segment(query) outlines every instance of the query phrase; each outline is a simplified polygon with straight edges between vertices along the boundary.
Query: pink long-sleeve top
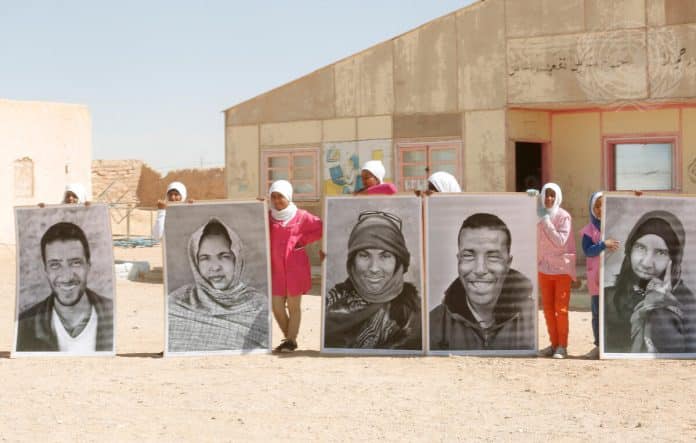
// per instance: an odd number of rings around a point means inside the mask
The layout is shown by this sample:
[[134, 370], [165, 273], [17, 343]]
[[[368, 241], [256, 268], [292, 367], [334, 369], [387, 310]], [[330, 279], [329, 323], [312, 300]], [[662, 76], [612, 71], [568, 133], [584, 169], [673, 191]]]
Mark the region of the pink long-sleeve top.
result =
[[398, 193], [397, 189], [395, 185], [391, 183], [380, 183], [380, 184], [372, 186], [363, 191], [366, 195], [392, 195]]
[[[599, 295], [599, 277], [601, 264], [600, 255], [586, 256], [587, 287], [590, 295]], [[601, 238], [601, 232], [594, 224], [590, 223], [581, 230], [581, 235], [586, 236], [590, 239], [593, 245], [596, 245], [602, 243]]]
[[572, 229], [572, 222], [570, 214], [566, 211], [559, 207], [553, 216], [545, 216], [538, 222], [537, 229], [537, 249], [538, 271], [545, 274], [554, 275], [561, 275], [566, 274], [576, 281], [576, 252], [575, 241]]
[[302, 209], [298, 209], [296, 215], [284, 226], [269, 214], [270, 228], [271, 261], [272, 281], [272, 294], [279, 296], [293, 296], [305, 294], [311, 287], [311, 269], [305, 246], [320, 239], [322, 235], [323, 227], [321, 219]]

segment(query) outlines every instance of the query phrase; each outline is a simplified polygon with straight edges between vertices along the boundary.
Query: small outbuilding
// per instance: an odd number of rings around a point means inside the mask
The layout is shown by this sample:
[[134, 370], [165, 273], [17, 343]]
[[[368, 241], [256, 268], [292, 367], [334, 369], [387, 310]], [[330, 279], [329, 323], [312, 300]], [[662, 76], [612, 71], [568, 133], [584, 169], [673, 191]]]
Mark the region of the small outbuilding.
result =
[[66, 184], [78, 182], [84, 185], [90, 195], [91, 186], [92, 138], [92, 120], [88, 109], [85, 105], [7, 100], [0, 99], [0, 176], [0, 188], [4, 191], [0, 203], [0, 244], [15, 244], [14, 206], [33, 205], [40, 203], [53, 204], [61, 202]]

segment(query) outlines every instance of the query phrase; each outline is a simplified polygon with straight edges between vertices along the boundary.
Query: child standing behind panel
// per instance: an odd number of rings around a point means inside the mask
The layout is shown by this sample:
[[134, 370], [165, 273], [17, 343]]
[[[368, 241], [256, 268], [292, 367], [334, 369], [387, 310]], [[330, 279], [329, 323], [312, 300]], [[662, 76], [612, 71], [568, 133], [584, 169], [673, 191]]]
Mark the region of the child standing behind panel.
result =
[[166, 194], [166, 200], [158, 200], [157, 204], [158, 210], [156, 221], [152, 229], [152, 237], [156, 240], [161, 240], [164, 234], [166, 211], [167, 202], [175, 202], [186, 201], [187, 193], [187, 189], [183, 183], [176, 181], [169, 184]]
[[275, 348], [275, 352], [293, 352], [297, 347], [297, 339], [301, 317], [301, 296], [311, 288], [311, 269], [305, 247], [321, 238], [323, 226], [321, 219], [302, 209], [298, 209], [292, 201], [293, 189], [290, 182], [283, 180], [273, 182], [269, 190], [270, 204], [270, 238], [272, 282], [272, 306], [274, 316], [285, 337], [280, 344]]
[[590, 199], [590, 223], [581, 230], [583, 252], [587, 258], [586, 262], [587, 282], [588, 290], [591, 296], [592, 326], [595, 346], [586, 356], [591, 359], [597, 359], [599, 355], [599, 290], [600, 256], [601, 252], [605, 250], [613, 251], [617, 250], [619, 246], [619, 242], [613, 239], [601, 240], [601, 216], [602, 212], [603, 196], [602, 192], [595, 192]]
[[539, 287], [541, 291], [543, 309], [551, 345], [540, 352], [544, 356], [551, 356], [562, 359], [567, 357], [568, 331], [569, 333], [568, 311], [571, 288], [571, 281], [576, 279], [575, 261], [575, 244], [572, 229], [572, 222], [570, 214], [560, 207], [562, 200], [562, 193], [560, 187], [554, 183], [548, 183], [543, 186], [539, 197], [543, 212], [537, 226]]
[[397, 193], [396, 187], [391, 183], [385, 183], [384, 180], [386, 174], [386, 170], [383, 164], [380, 160], [371, 160], [364, 163], [361, 169], [361, 178], [364, 187], [354, 193], [357, 195], [392, 195]]

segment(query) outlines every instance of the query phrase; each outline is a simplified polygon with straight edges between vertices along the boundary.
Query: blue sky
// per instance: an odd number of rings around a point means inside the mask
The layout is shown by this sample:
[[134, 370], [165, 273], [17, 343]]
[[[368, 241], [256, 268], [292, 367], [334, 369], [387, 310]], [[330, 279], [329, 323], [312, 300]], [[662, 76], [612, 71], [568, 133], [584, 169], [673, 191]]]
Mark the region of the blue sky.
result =
[[224, 161], [224, 127], [222, 110], [310, 72], [473, 2], [469, 0], [355, 0], [350, 2], [333, 0], [237, 1], [126, 1], [111, 2], [91, 0], [58, 1], [0, 0], [0, 98], [88, 104], [93, 120], [93, 159], [140, 158], [161, 171], [189, 167], [222, 165]]

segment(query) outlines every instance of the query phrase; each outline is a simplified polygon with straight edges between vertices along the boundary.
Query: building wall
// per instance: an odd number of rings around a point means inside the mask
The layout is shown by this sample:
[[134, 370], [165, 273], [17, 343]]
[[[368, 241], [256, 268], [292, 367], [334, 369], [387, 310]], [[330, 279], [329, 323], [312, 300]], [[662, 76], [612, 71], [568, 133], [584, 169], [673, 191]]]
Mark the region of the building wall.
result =
[[687, 127], [696, 117], [692, 111], [656, 106], [664, 102], [681, 103], [696, 99], [696, 13], [690, 2], [677, 0], [486, 0], [441, 17], [226, 111], [227, 180], [229, 197], [258, 196], [263, 150], [310, 147], [320, 150], [322, 195], [331, 195], [351, 189], [332, 182], [331, 170], [338, 151], [344, 156], [336, 160], [385, 158], [389, 178], [398, 179], [398, 144], [411, 141], [461, 141], [460, 168], [463, 189], [470, 191], [509, 191], [515, 188], [514, 141], [542, 142], [548, 146], [548, 176], [567, 188], [566, 205], [581, 223], [587, 215], [586, 200], [589, 193], [603, 186], [602, 138], [614, 134], [680, 133], [682, 154], [682, 186], [685, 191], [696, 189], [695, 131]]
[[682, 156], [683, 192], [690, 194], [696, 194], [696, 108], [687, 108], [682, 110], [681, 121], [682, 147]]
[[[597, 190], [606, 189], [604, 151], [604, 142], [606, 138], [621, 137], [638, 138], [656, 136], [676, 136], [678, 145], [677, 177], [681, 191], [685, 193], [695, 193], [696, 187], [696, 108], [687, 106], [669, 106], [663, 108], [637, 110], [633, 109], [616, 111], [598, 110], [558, 111], [551, 113], [552, 130], [551, 151], [551, 180], [556, 181], [564, 191], [564, 207], [571, 212], [578, 228], [589, 222], [588, 197]], [[519, 115], [510, 119], [519, 121]]]
[[[82, 183], [91, 195], [91, 169], [92, 153], [91, 118], [87, 107], [82, 105], [4, 100], [0, 101], [0, 188], [6, 190], [9, 198], [3, 198], [0, 204], [0, 243], [14, 244], [15, 238], [13, 206], [35, 205], [41, 202], [49, 204], [60, 203], [65, 185], [74, 182]], [[16, 168], [21, 169], [20, 163], [29, 166], [16, 173]]]
[[622, 134], [674, 133], [679, 131], [679, 109], [671, 108], [673, 109], [644, 110], [610, 111], [602, 113], [602, 117], [603, 135]]
[[510, 110], [508, 113], [508, 129], [507, 127], [508, 137], [512, 140], [520, 141], [543, 142], [551, 141], [551, 127], [550, 112], [546, 111], [526, 110]]
[[505, 138], [506, 130], [506, 114], [504, 110], [496, 110], [492, 111], [474, 111], [465, 113], [464, 119], [465, 123], [464, 151], [465, 155], [464, 163], [465, 169], [463, 190], [471, 192], [493, 192], [506, 190], [506, 142]]
[[394, 78], [395, 114], [456, 112], [458, 108], [457, 40], [452, 37], [457, 35], [456, 26], [456, 16], [448, 15], [425, 25], [394, 40]]
[[392, 114], [394, 107], [394, 94], [393, 43], [389, 41], [368, 49], [354, 56], [338, 62], [334, 67], [335, 95], [335, 103], [336, 117], [354, 117], [360, 115], [373, 115]]
[[91, 182], [93, 194], [93, 200], [98, 201], [126, 203], [138, 203], [140, 200], [138, 194], [138, 185], [141, 180], [143, 169], [147, 167], [141, 160], [129, 159], [131, 160], [94, 160], [92, 163], [92, 171]]
[[226, 153], [226, 170], [227, 198], [252, 198], [258, 195], [260, 165], [259, 160], [259, 125], [245, 125], [243, 126], [227, 126], [225, 135]]
[[[459, 111], [500, 109], [505, 106], [507, 100], [506, 81], [506, 58], [505, 3], [501, 1], [493, 1], [473, 5], [456, 13], [457, 37], [457, 52], [459, 84]], [[480, 38], [483, 34], [487, 38]]]
[[679, 0], [532, 0], [526, 1], [506, 0], [508, 103], [517, 104], [548, 103], [592, 103], [692, 97], [696, 94], [696, 31], [693, 2]]
[[551, 172], [550, 180], [558, 183], [563, 191], [563, 201], [562, 206], [571, 213], [575, 221], [574, 226], [576, 230], [587, 223], [588, 217], [587, 199], [591, 193], [601, 189], [601, 131], [600, 112], [579, 112], [577, 113], [557, 113], [552, 115]]

